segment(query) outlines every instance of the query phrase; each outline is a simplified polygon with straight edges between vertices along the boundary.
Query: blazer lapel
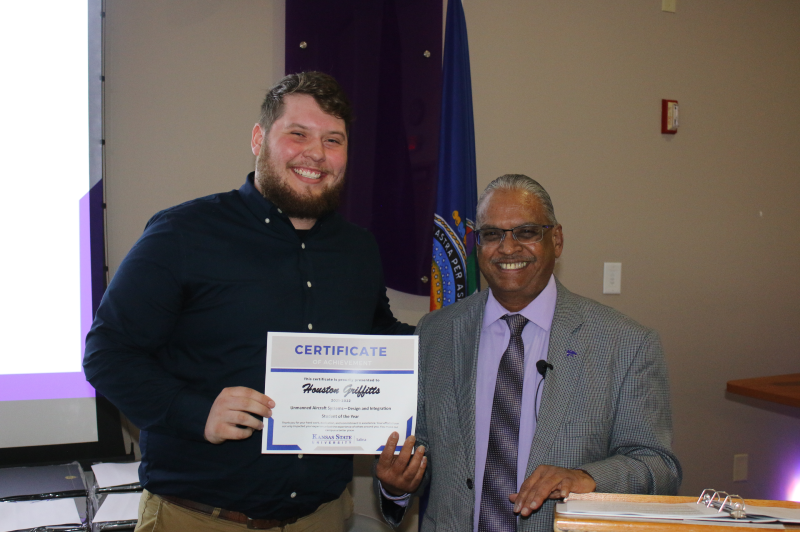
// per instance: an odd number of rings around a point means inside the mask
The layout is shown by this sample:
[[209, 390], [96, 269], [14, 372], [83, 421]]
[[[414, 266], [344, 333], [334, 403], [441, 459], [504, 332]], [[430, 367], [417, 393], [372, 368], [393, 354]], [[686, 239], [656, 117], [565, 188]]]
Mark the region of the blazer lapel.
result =
[[558, 292], [555, 312], [550, 334], [548, 353], [548, 361], [555, 367], [548, 372], [544, 383], [538, 421], [530, 452], [527, 470], [527, 476], [539, 465], [545, 463], [550, 452], [563, 421], [576, 384], [574, 376], [578, 375], [582, 364], [578, 355], [568, 353], [573, 347], [571, 343], [574, 333], [583, 321], [583, 317], [571, 293], [556, 279]]
[[458, 410], [458, 416], [462, 442], [470, 444], [466, 447], [468, 468], [474, 472], [475, 456], [475, 401], [478, 352], [483, 315], [486, 301], [488, 297], [488, 291], [484, 291], [462, 304], [469, 306], [465, 312], [457, 314], [453, 320], [453, 346], [454, 384]]

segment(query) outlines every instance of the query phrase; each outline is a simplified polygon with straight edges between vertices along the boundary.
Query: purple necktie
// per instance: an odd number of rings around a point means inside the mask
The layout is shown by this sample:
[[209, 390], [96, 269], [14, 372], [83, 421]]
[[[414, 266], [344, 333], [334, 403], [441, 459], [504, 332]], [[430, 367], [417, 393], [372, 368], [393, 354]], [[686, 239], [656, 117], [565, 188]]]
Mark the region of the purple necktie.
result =
[[487, 455], [483, 480], [478, 529], [480, 531], [516, 531], [517, 519], [508, 495], [517, 492], [517, 466], [520, 417], [524, 370], [524, 346], [521, 334], [528, 320], [520, 314], [502, 316], [507, 323], [511, 334], [508, 347], [502, 357], [498, 370], [493, 400]]

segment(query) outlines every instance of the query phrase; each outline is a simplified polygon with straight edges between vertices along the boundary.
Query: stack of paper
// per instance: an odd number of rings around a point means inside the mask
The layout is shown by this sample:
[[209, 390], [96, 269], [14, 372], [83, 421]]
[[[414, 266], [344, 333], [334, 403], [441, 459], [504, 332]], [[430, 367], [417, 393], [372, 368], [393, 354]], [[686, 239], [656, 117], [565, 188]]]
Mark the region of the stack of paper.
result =
[[71, 498], [36, 501], [24, 501], [0, 502], [0, 531], [9, 531], [40, 528], [56, 529], [60, 527], [74, 529], [81, 526], [81, 520], [77, 509], [75, 500]]
[[133, 462], [131, 463], [104, 463], [92, 465], [92, 469], [100, 492], [103, 492], [123, 487], [127, 488], [136, 486], [139, 489], [139, 480], [138, 471], [140, 462]]
[[60, 465], [27, 467], [0, 468], [0, 501], [33, 500], [40, 500], [50, 498], [79, 497], [86, 496], [87, 492], [83, 477], [83, 472], [78, 462]]
[[7, 531], [23, 529], [46, 528], [50, 530], [68, 529], [73, 530], [84, 527], [88, 522], [86, 507], [87, 492], [83, 471], [77, 461], [69, 464], [29, 467], [0, 468], [0, 531]]
[[139, 482], [138, 470], [140, 462], [132, 463], [105, 463], [93, 465], [92, 468], [96, 482], [93, 492], [93, 499], [97, 509], [92, 520], [93, 530], [98, 531], [111, 530], [118, 531], [125, 527], [132, 530], [136, 523], [142, 487]]
[[713, 521], [763, 523], [769, 522], [800, 523], [800, 509], [791, 509], [779, 507], [760, 507], [746, 506], [747, 517], [742, 519], [734, 519], [726, 512], [719, 512], [718, 509], [692, 503], [644, 503], [609, 501], [586, 501], [576, 500], [557, 504], [556, 510], [560, 515], [605, 518], [664, 520]]
[[800, 509], [794, 509], [779, 507], [755, 506], [750, 505], [746, 506], [747, 516], [761, 516], [774, 518], [776, 521], [784, 523], [800, 524]]
[[136, 521], [141, 494], [138, 491], [133, 493], [115, 493], [107, 494], [93, 520], [93, 524], [115, 523]]

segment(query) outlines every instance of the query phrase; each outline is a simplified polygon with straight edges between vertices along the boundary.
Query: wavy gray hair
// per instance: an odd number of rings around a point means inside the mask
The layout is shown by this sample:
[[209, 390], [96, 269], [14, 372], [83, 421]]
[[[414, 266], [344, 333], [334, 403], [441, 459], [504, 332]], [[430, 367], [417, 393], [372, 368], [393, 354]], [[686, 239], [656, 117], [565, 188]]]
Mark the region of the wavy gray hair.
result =
[[555, 216], [552, 201], [546, 190], [535, 180], [527, 176], [519, 174], [507, 174], [493, 180], [480, 195], [477, 205], [477, 228], [481, 227], [488, 201], [496, 190], [511, 190], [526, 191], [536, 196], [541, 202], [544, 208], [549, 224], [555, 225], [559, 224]]

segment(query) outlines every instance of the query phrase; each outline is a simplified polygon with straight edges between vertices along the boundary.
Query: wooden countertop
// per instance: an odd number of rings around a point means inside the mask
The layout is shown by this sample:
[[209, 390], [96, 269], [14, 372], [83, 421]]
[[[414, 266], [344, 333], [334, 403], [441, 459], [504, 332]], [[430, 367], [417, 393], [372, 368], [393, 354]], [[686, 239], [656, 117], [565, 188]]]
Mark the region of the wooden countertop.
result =
[[800, 408], [800, 373], [727, 381], [727, 392]]

